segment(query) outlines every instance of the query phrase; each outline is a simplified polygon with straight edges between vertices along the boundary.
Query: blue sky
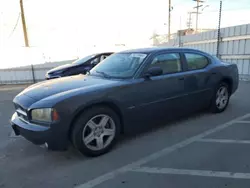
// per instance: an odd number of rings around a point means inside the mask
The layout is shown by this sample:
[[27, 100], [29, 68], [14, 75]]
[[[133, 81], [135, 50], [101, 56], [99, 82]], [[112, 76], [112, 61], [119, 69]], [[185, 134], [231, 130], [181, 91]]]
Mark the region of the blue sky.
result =
[[[23, 0], [24, 4], [29, 36], [31, 45], [48, 49], [53, 49], [57, 47], [65, 47], [68, 51], [72, 50], [76, 50], [76, 46], [87, 47], [94, 44], [101, 46], [111, 45], [115, 43], [125, 43], [131, 46], [141, 46], [149, 44], [149, 39], [153, 32], [163, 33], [167, 33], [167, 25], [163, 24], [168, 22], [168, 0], [78, 0]], [[0, 42], [2, 46], [23, 46], [23, 37], [20, 19], [14, 32], [11, 35], [19, 13], [19, 0], [0, 0]], [[222, 27], [250, 23], [250, 5], [249, 0], [240, 0], [236, 1], [228, 0], [223, 0]], [[196, 3], [191, 0], [172, 0], [173, 11], [172, 12], [171, 32], [176, 32], [176, 30], [186, 28], [187, 12], [192, 11]], [[199, 27], [204, 28], [216, 28], [218, 24], [218, 20], [219, 0], [207, 0], [204, 5], [209, 5], [202, 13], [199, 17]], [[195, 16], [193, 16], [193, 26], [195, 26]]]

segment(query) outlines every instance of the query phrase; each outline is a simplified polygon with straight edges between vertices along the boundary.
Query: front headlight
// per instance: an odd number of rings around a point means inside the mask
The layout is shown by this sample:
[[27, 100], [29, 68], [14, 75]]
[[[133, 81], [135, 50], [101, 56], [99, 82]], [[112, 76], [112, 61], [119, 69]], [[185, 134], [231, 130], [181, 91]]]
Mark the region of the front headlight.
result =
[[52, 120], [52, 115], [53, 109], [51, 108], [43, 108], [41, 109], [33, 109], [31, 112], [31, 116], [32, 120], [37, 121], [46, 122], [50, 123], [48, 122], [52, 122], [53, 118]]

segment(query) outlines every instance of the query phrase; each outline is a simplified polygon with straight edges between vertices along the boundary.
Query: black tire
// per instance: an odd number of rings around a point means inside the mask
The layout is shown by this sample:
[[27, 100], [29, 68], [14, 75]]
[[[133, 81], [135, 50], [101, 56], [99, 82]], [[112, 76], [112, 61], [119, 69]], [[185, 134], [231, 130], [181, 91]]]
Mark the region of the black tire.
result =
[[[115, 144], [120, 134], [121, 126], [120, 119], [118, 115], [111, 109], [105, 106], [95, 106], [86, 110], [78, 117], [73, 126], [73, 128], [71, 132], [71, 140], [75, 148], [77, 149], [83, 154], [87, 156], [96, 157], [94, 156], [99, 156], [106, 153], [112, 149], [112, 148]], [[87, 122], [92, 118], [100, 114], [104, 114], [109, 116], [113, 121], [115, 125], [115, 134], [113, 139], [110, 144], [106, 147], [100, 150], [93, 150], [88, 147], [87, 146], [84, 142], [82, 138], [83, 138], [82, 134], [85, 127], [86, 125], [87, 127]]]
[[[224, 82], [221, 82], [216, 88], [214, 91], [214, 92], [210, 106], [210, 111], [213, 113], [220, 113], [224, 111], [227, 107], [230, 99], [230, 93], [228, 84]], [[225, 106], [222, 107], [224, 108], [219, 108], [216, 103], [217, 96], [217, 92], [223, 87], [227, 90], [228, 96], [227, 103], [226, 101]]]

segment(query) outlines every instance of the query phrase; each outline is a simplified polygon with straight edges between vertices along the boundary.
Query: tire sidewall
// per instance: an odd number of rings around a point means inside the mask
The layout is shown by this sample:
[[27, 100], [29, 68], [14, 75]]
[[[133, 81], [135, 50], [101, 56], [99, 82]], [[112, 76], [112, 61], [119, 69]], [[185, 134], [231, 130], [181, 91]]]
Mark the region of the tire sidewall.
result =
[[[117, 140], [120, 134], [121, 126], [119, 116], [111, 109], [107, 107], [103, 106], [98, 106], [87, 109], [83, 112], [78, 118], [74, 124], [73, 130], [71, 135], [71, 139], [73, 144], [79, 151], [85, 155], [90, 156], [98, 156], [103, 154], [107, 152], [113, 147]], [[82, 139], [82, 134], [83, 130], [86, 125], [87, 122], [93, 117], [100, 114], [105, 114], [111, 117], [113, 120], [115, 124], [115, 135], [111, 143], [105, 148], [97, 151], [89, 149], [85, 144]]]

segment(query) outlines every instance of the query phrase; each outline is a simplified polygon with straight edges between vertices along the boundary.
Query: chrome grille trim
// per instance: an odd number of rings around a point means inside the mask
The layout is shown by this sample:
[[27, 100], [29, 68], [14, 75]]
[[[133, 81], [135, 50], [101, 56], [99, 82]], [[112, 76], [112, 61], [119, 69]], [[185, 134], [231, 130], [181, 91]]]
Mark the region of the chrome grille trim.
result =
[[19, 108], [16, 110], [17, 113], [22, 114], [22, 115], [27, 117], [27, 113]]
[[28, 124], [29, 122], [23, 118], [19, 116], [18, 116], [20, 120]]
[[21, 106], [17, 104], [15, 104], [16, 110], [17, 115], [19, 119], [26, 123], [28, 123], [29, 122], [28, 117], [28, 115], [25, 109]]

